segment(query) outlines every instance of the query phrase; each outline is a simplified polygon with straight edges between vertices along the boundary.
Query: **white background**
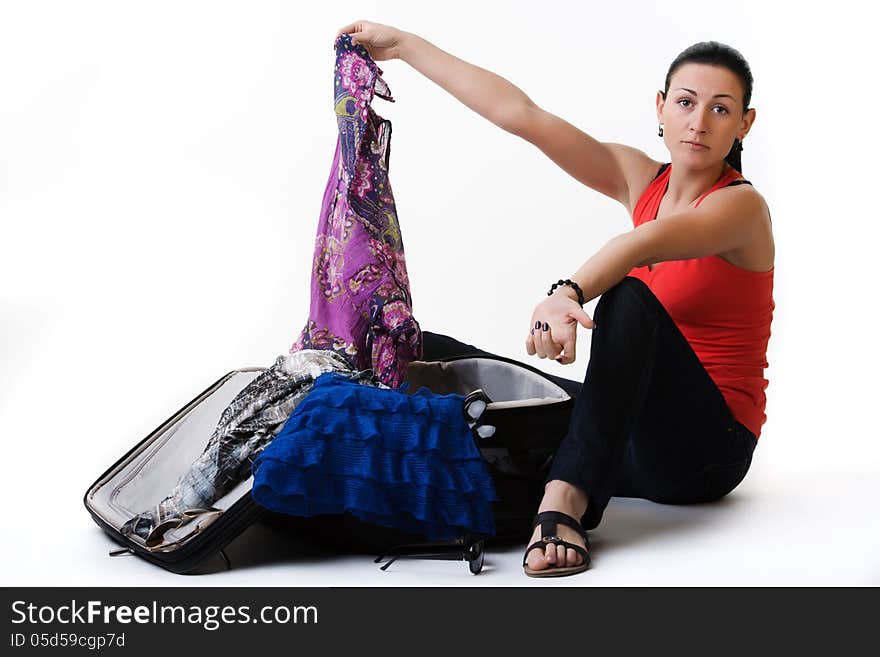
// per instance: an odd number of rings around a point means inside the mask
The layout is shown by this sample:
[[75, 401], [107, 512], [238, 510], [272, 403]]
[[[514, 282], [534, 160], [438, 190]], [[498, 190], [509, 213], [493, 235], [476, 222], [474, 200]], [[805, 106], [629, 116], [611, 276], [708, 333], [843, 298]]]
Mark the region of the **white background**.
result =
[[[462, 565], [414, 561], [380, 574], [369, 559], [262, 567], [192, 580], [171, 575], [138, 559], [108, 560], [111, 545], [82, 506], [82, 493], [112, 462], [220, 375], [236, 367], [269, 365], [291, 345], [307, 317], [314, 234], [337, 134], [332, 95], [333, 40], [337, 28], [361, 18], [394, 25], [511, 80], [539, 104], [602, 140], [628, 143], [665, 162], [669, 155], [657, 133], [654, 98], [675, 55], [696, 41], [715, 39], [738, 48], [753, 67], [756, 120], [744, 144], [743, 172], [770, 204], [777, 250], [767, 416], [752, 470], [709, 531], [707, 509], [671, 509], [639, 501], [613, 501], [596, 537], [604, 545], [590, 574], [552, 582], [566, 585], [663, 583], [880, 584], [878, 385], [876, 262], [878, 115], [876, 38], [861, 3], [664, 2], [446, 2], [437, 7], [411, 2], [208, 2], [1, 2], [0, 7], [0, 429], [3, 451], [1, 584], [533, 584], [519, 572], [519, 549], [495, 556], [486, 574], [473, 579]], [[486, 121], [402, 61], [379, 62], [396, 102], [375, 101], [374, 109], [394, 123], [391, 171], [417, 319], [423, 327], [577, 380], [585, 376], [590, 332], [580, 328], [578, 361], [569, 367], [526, 355], [524, 343], [532, 310], [553, 280], [570, 275], [611, 237], [632, 227], [623, 207], [574, 181], [535, 148]], [[657, 532], [675, 516], [688, 531]]]

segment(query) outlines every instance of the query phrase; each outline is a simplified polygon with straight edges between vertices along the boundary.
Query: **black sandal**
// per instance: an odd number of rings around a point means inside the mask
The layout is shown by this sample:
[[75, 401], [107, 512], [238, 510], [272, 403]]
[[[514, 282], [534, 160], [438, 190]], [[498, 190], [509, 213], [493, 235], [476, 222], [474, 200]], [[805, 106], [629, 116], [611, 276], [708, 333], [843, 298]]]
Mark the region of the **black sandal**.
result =
[[[540, 523], [542, 538], [535, 542], [526, 549], [523, 560], [524, 573], [532, 577], [545, 577], [570, 575], [582, 572], [589, 567], [591, 558], [589, 554], [590, 542], [586, 532], [577, 520], [564, 513], [556, 511], [546, 511], [537, 514], [532, 524], [532, 531]], [[527, 566], [527, 556], [534, 548], [545, 547], [549, 544], [560, 545], [572, 549], [582, 556], [583, 562], [579, 565], [560, 567], [552, 566], [539, 570], [534, 570]], [[555, 529], [560, 522], [574, 529], [584, 538], [586, 549], [566, 541], [555, 534]]]

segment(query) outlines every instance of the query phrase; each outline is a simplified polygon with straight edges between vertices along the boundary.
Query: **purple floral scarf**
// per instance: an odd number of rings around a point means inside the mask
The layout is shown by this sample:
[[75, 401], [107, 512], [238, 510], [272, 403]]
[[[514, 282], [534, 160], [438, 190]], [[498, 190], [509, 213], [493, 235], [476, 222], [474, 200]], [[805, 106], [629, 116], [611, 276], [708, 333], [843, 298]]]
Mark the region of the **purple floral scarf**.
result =
[[358, 370], [372, 369], [381, 382], [395, 389], [403, 382], [409, 362], [422, 358], [422, 332], [413, 315], [402, 239], [388, 173], [391, 131], [391, 122], [378, 116], [371, 107], [373, 95], [394, 103], [380, 69], [361, 45], [352, 45], [350, 35], [342, 34], [335, 42], [334, 104], [339, 133], [330, 176], [324, 193], [313, 259], [309, 320], [290, 350], [329, 349], [343, 356]]

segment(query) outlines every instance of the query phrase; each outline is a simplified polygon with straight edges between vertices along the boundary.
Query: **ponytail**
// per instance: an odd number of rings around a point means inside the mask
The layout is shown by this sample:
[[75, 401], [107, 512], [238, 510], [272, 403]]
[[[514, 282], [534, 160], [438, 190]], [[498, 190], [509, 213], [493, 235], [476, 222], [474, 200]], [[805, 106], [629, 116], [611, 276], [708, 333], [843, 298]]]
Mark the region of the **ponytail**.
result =
[[741, 155], [742, 149], [743, 151], [742, 142], [737, 138], [735, 138], [734, 143], [725, 159], [728, 163], [740, 173], [742, 173]]

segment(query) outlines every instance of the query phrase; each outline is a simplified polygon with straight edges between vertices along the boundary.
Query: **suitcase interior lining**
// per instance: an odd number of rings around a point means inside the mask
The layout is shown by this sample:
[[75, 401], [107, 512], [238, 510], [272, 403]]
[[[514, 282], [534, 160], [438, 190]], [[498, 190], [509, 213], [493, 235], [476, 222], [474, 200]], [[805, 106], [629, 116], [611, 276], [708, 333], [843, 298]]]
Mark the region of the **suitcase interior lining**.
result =
[[[234, 371], [197, 398], [159, 428], [131, 455], [110, 472], [89, 491], [88, 498], [91, 508], [112, 527], [118, 529], [130, 518], [158, 503], [172, 491], [181, 476], [204, 450], [224, 410], [237, 394], [259, 374], [262, 368], [249, 368]], [[216, 501], [213, 506], [225, 510], [250, 490], [251, 478], [240, 483], [222, 498]]]
[[570, 395], [556, 383], [534, 372], [514, 364], [488, 358], [475, 357], [449, 361], [416, 361], [409, 364], [405, 380], [410, 383], [409, 393], [414, 393], [424, 385], [437, 394], [457, 394], [465, 396], [480, 387], [492, 401], [487, 407], [498, 409], [508, 407], [532, 406], [558, 402], [570, 399]]

